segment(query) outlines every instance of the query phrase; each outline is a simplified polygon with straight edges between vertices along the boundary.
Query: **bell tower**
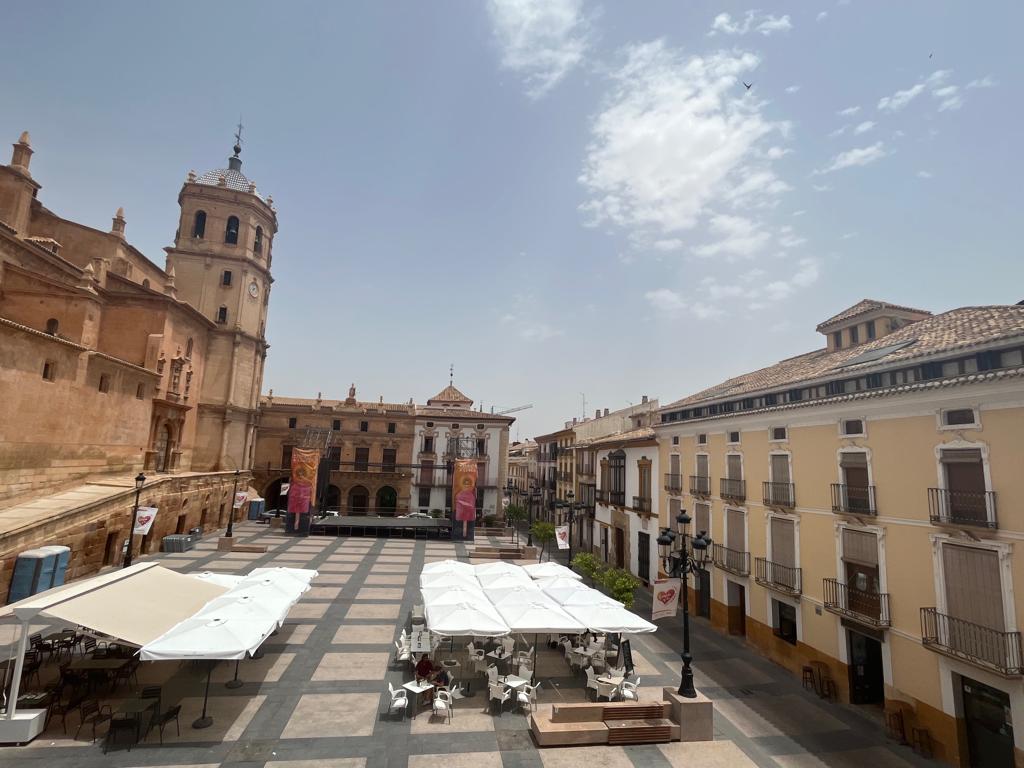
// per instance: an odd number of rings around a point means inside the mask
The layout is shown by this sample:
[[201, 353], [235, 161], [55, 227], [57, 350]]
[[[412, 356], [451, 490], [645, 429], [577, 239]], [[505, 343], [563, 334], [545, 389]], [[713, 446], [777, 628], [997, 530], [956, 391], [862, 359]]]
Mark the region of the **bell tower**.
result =
[[277, 231], [277, 219], [271, 196], [263, 197], [241, 170], [241, 124], [226, 168], [212, 170], [200, 175], [190, 171], [179, 194], [180, 220], [173, 247], [167, 248], [167, 272], [173, 271], [178, 298], [194, 307], [211, 322], [206, 353], [206, 365], [198, 407], [198, 423], [193, 468], [213, 471], [250, 468], [259, 397], [267, 349], [265, 330], [272, 281], [271, 269], [273, 241]]

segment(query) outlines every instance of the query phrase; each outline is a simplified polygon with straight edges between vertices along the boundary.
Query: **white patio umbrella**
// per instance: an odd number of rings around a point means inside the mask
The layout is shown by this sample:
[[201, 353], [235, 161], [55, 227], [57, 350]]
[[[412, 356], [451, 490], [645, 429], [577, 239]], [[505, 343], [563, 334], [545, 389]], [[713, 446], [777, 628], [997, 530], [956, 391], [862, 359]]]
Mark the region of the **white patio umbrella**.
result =
[[319, 575], [318, 571], [311, 569], [303, 569], [278, 566], [276, 567], [266, 567], [256, 568], [251, 571], [249, 576], [277, 576], [283, 578], [294, 579], [308, 584]]
[[477, 580], [484, 589], [496, 589], [514, 587], [520, 585], [527, 585], [531, 583], [531, 579], [520, 569], [515, 572], [477, 574]]
[[475, 572], [473, 564], [450, 559], [440, 561], [426, 564], [421, 571], [422, 574], [431, 573], [443, 572], [450, 573], [463, 573], [472, 576]]
[[550, 599], [533, 583], [527, 583], [503, 587], [488, 587], [482, 591], [496, 607], [506, 602], [531, 602], [540, 599]]
[[537, 583], [541, 590], [561, 604], [572, 594], [578, 591], [592, 589], [574, 579], [564, 578], [555, 578], [557, 579], [542, 580]]
[[558, 563], [548, 561], [541, 563], [537, 563], [524, 566], [522, 568], [531, 578], [536, 579], [565, 578], [582, 580], [582, 576], [573, 571], [569, 568]]
[[189, 574], [195, 578], [213, 584], [230, 588], [236, 586], [244, 577], [240, 575], [224, 574], [206, 571], [201, 573]]
[[421, 588], [443, 588], [459, 586], [474, 588], [479, 588], [480, 584], [473, 575], [442, 571], [433, 573], [422, 573], [420, 579], [420, 584]]
[[584, 632], [587, 626], [549, 601], [538, 600], [530, 603], [516, 604], [498, 606], [498, 612], [512, 631], [527, 634], [554, 633], [567, 633], [576, 634]]
[[259, 602], [270, 608], [283, 619], [298, 600], [302, 591], [294, 586], [289, 587], [271, 578], [249, 577], [224, 595], [236, 598], [250, 596]]
[[592, 630], [599, 632], [612, 633], [649, 633], [657, 631], [657, 626], [643, 619], [625, 608], [619, 603], [610, 600], [601, 604], [582, 606], [565, 606], [564, 610]]
[[467, 586], [455, 586], [446, 588], [425, 588], [421, 589], [425, 607], [435, 606], [454, 605], [465, 603], [480, 603], [489, 608], [491, 607], [491, 603], [480, 588], [471, 588]]
[[494, 608], [483, 603], [466, 603], [453, 605], [425, 606], [426, 623], [431, 632], [444, 636], [502, 636], [509, 633], [509, 628]]
[[612, 603], [624, 608], [624, 606], [598, 590], [587, 587], [583, 589], [577, 590], [568, 594], [561, 604], [563, 608], [567, 608], [571, 606], [579, 606], [598, 605]]
[[518, 573], [523, 572], [523, 567], [501, 560], [474, 565], [474, 571], [477, 576], [484, 574], [513, 573]]
[[204, 617], [248, 621], [274, 621], [277, 627], [282, 626], [285, 615], [277, 611], [273, 605], [261, 602], [254, 595], [232, 595], [230, 592], [207, 603], [193, 618], [200, 618]]

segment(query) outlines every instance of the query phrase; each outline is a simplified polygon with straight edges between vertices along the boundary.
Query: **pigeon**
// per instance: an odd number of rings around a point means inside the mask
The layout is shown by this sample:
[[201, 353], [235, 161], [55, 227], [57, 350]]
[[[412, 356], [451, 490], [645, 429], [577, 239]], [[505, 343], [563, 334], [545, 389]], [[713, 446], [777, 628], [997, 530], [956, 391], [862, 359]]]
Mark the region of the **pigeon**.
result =
[[751, 89], [752, 85], [753, 84], [749, 84], [744, 81], [743, 82], [743, 83], [746, 89], [749, 90]]

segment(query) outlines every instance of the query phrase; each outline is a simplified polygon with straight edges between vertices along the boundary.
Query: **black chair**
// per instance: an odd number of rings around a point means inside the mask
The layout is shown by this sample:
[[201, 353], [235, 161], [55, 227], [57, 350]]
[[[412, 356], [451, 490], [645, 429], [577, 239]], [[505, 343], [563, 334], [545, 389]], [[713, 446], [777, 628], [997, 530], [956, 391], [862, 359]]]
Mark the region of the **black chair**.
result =
[[68, 714], [80, 709], [85, 700], [85, 695], [76, 691], [73, 691], [67, 703], [63, 703], [59, 697], [55, 698], [52, 703], [47, 717], [48, 720], [55, 716], [60, 716], [62, 723], [62, 732], [66, 734], [66, 719]]
[[81, 720], [75, 735], [76, 741], [83, 726], [87, 724], [91, 724], [94, 743], [96, 740], [96, 729], [97, 725], [110, 721], [113, 717], [111, 709], [109, 705], [100, 706], [96, 701], [87, 701], [82, 703], [81, 708]]
[[139, 695], [139, 699], [150, 699], [154, 700], [155, 710], [154, 718], [159, 718], [161, 711], [161, 702], [162, 690], [160, 686], [148, 686], [143, 688]]
[[159, 716], [152, 721], [150, 727], [157, 726], [159, 731], [160, 743], [163, 744], [162, 737], [162, 733], [165, 727], [172, 721], [175, 722], [177, 734], [180, 738], [180, 729], [179, 718], [181, 705], [175, 705]]
[[54, 642], [54, 652], [58, 661], [66, 651], [69, 657], [73, 657], [74, 650], [79, 641], [77, 634], [72, 630], [67, 630], [61, 633], [61, 637]]
[[54, 647], [52, 641], [43, 639], [41, 633], [36, 633], [29, 636], [29, 640], [31, 649], [37, 652], [40, 656], [45, 652], [50, 657], [52, 657]]
[[33, 649], [26, 652], [22, 672], [22, 682], [25, 683], [35, 676], [37, 684], [41, 685], [40, 670], [42, 665], [41, 652], [37, 649]]
[[83, 657], [95, 652], [97, 648], [97, 642], [92, 636], [84, 636], [82, 644], [82, 653]]
[[121, 717], [114, 717], [110, 719], [108, 731], [104, 740], [103, 753], [106, 754], [108, 748], [112, 743], [116, 744], [119, 734], [124, 733], [128, 734], [128, 752], [136, 742], [138, 735], [138, 723], [137, 716], [123, 716]]
[[112, 684], [115, 689], [120, 682], [128, 683], [131, 679], [135, 680], [136, 686], [138, 683], [137, 674], [137, 670], [140, 663], [136, 660], [129, 660], [125, 664], [114, 673]]

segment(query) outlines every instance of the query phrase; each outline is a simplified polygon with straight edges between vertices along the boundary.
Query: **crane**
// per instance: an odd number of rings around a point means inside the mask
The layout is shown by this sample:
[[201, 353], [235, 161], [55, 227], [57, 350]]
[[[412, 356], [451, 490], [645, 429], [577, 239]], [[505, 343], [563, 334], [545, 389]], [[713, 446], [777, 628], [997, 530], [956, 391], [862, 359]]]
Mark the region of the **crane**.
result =
[[527, 404], [508, 408], [501, 408], [496, 410], [495, 406], [492, 406], [490, 412], [493, 415], [503, 415], [520, 411], [532, 408], [534, 404]]

